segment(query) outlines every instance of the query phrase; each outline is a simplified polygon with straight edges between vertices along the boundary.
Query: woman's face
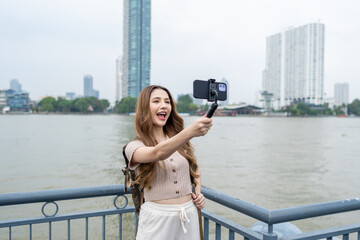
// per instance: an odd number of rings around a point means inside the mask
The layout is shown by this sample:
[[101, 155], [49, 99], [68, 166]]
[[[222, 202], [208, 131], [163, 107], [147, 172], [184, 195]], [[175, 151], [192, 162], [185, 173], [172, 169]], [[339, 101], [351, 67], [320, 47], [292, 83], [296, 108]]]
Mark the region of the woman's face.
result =
[[165, 126], [166, 122], [170, 115], [172, 109], [170, 99], [166, 91], [158, 88], [153, 90], [150, 96], [150, 112], [152, 121], [155, 126], [161, 127]]

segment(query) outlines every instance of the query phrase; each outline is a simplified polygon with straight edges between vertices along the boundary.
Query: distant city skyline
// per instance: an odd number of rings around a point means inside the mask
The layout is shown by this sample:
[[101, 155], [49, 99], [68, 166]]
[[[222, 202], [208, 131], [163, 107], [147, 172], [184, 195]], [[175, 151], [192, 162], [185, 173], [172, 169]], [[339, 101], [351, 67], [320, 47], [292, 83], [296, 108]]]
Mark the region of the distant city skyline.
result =
[[[353, 0], [337, 1], [333, 0], [323, 1], [298, 0], [290, 1], [273, 0], [269, 1], [262, 0], [245, 3], [233, 0], [218, 1], [158, 0], [152, 2], [151, 11], [152, 20], [151, 61], [151, 84], [160, 84], [168, 88], [174, 96], [183, 93], [191, 93], [193, 80], [214, 78], [221, 82], [222, 77], [228, 80], [230, 87], [230, 102], [246, 102], [252, 105], [256, 95], [261, 89], [267, 36], [282, 31], [289, 26], [301, 26], [319, 20], [326, 25], [324, 84], [325, 98], [333, 96], [335, 82], [349, 82], [349, 101], [360, 97], [360, 77], [357, 68], [360, 50], [357, 46], [360, 41], [359, 17], [360, 2]], [[100, 90], [102, 98], [109, 99], [113, 104], [115, 100], [115, 61], [122, 52], [123, 2], [118, 0], [100, 1], [61, 1], [56, 3], [40, 0], [22, 1], [19, 9], [19, 1], [1, 1], [0, 6], [0, 27], [2, 34], [0, 41], [0, 89], [8, 89], [10, 79], [18, 79], [34, 101], [43, 96], [64, 96], [66, 92], [82, 93], [82, 80], [84, 74], [91, 73], [95, 80], [94, 88]]]

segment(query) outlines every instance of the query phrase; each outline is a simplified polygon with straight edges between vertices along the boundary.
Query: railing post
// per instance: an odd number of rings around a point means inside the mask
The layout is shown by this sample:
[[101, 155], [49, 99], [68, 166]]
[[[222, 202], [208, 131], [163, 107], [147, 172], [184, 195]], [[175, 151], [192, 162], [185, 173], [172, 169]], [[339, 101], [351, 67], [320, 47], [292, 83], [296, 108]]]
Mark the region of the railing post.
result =
[[103, 227], [102, 232], [102, 240], [105, 240], [106, 238], [106, 226], [105, 228], [106, 224], [106, 219], [104, 214], [103, 217], [103, 221], [102, 222], [103, 224], [102, 229]]
[[86, 217], [85, 226], [85, 240], [88, 240], [88, 217]]
[[52, 222], [50, 220], [49, 225], [49, 240], [53, 239], [52, 238], [52, 224], [51, 226]]
[[277, 235], [273, 233], [263, 233], [263, 240], [277, 240]]
[[209, 239], [209, 219], [204, 217], [204, 239], [207, 240]]
[[70, 240], [70, 220], [69, 218], [67, 222], [68, 224], [68, 240]]
[[217, 223], [216, 223], [215, 238], [217, 240], [221, 240], [221, 225]]
[[229, 229], [229, 240], [234, 240], [235, 238], [234, 233], [235, 232]]
[[135, 223], [134, 226], [135, 224], [134, 233], [134, 237], [136, 238], [138, 226], [138, 219], [139, 217], [137, 213], [136, 212], [135, 210], [135, 220], [134, 218]]
[[119, 240], [122, 240], [122, 214], [119, 214]]
[[273, 232], [273, 224], [268, 224], [268, 231], [269, 232], [263, 233], [263, 240], [277, 240], [278, 238], [276, 234], [274, 233]]

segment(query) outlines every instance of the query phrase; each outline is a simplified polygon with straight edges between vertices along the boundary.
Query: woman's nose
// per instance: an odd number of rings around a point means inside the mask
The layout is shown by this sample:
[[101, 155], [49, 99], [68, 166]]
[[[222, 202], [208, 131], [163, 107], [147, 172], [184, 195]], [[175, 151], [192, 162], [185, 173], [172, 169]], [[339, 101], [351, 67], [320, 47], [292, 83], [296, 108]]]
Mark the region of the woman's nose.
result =
[[166, 103], [165, 102], [161, 102], [161, 108], [166, 108]]

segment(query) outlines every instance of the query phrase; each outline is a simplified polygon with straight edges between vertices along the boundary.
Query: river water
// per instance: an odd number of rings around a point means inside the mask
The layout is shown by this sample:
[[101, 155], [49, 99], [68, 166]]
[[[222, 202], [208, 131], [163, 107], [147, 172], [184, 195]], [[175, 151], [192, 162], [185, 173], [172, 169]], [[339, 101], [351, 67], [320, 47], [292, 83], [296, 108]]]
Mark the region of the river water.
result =
[[[251, 117], [214, 117], [212, 130], [206, 136], [192, 139], [202, 174], [202, 184], [254, 204], [270, 209], [283, 208], [315, 203], [347, 199], [360, 196], [360, 118], [273, 118]], [[124, 164], [122, 156], [122, 146], [131, 140], [134, 136], [133, 116], [109, 115], [0, 115], [0, 193], [106, 185], [124, 183], [121, 169]], [[355, 212], [294, 222], [302, 231], [308, 231], [354, 223], [360, 218], [360, 214]], [[207, 209], [247, 227], [251, 227], [256, 221], [233, 211], [222, 208], [208, 200]], [[34, 214], [31, 210], [20, 206], [0, 208], [0, 220]], [[101, 198], [88, 204], [70, 203], [64, 209], [77, 212], [84, 211], [84, 207], [97, 206], [111, 206], [111, 200]], [[198, 117], [184, 117], [186, 127]], [[0, 236], [7, 236], [7, 231], [0, 232]], [[42, 215], [37, 209], [36, 216]]]

